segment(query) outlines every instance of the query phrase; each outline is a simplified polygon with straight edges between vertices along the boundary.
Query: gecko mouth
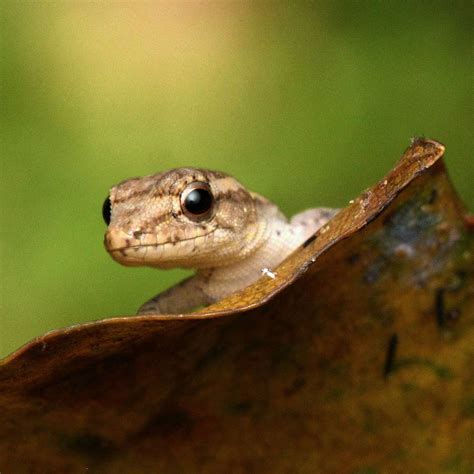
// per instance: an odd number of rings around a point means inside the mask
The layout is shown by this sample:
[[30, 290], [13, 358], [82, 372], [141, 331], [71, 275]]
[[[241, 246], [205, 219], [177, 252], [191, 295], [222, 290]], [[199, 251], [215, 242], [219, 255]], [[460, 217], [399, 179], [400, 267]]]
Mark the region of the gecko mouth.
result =
[[109, 239], [109, 233], [106, 234], [105, 239], [105, 244], [106, 250], [110, 253], [118, 251], [139, 249], [149, 247], [157, 247], [169, 245], [174, 246], [180, 245], [182, 243], [190, 242], [205, 238], [214, 233], [217, 228], [214, 228], [208, 233], [197, 236], [184, 239], [174, 240], [176, 241], [169, 240], [161, 242], [153, 243], [139, 243], [131, 245], [130, 244], [131, 239], [122, 237], [121, 240], [126, 240], [124, 245], [112, 247], [112, 239]]
[[[107, 251], [115, 261], [127, 266], [141, 266], [145, 265], [154, 266], [165, 268], [171, 268], [177, 266], [186, 267], [190, 256], [199, 256], [198, 247], [202, 248], [203, 240], [209, 238], [217, 229], [216, 227], [205, 234], [193, 237], [173, 241], [169, 240], [161, 242], [141, 242], [132, 238], [129, 235], [117, 230], [107, 231], [104, 242]], [[146, 238], [146, 234], [142, 234], [142, 238]], [[152, 234], [148, 234], [149, 239]]]

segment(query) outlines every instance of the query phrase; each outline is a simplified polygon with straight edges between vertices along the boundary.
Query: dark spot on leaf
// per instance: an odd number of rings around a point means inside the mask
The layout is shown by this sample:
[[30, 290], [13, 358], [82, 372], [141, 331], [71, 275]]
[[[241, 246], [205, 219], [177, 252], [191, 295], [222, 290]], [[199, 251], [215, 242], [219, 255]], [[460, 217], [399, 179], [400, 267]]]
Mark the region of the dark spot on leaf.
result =
[[210, 350], [205, 353], [201, 359], [197, 361], [195, 365], [194, 370], [201, 370], [209, 364], [210, 364], [227, 352], [228, 348], [225, 344], [221, 343], [210, 348]]
[[190, 434], [193, 424], [192, 418], [190, 416], [187, 412], [181, 409], [172, 407], [169, 407], [151, 417], [139, 432], [138, 436], [153, 437], [158, 435], [163, 436], [169, 436], [175, 434]]
[[306, 240], [303, 244], [303, 248], [305, 248], [309, 245], [316, 240], [317, 236], [317, 234], [314, 234]]
[[306, 384], [306, 381], [304, 377], [297, 377], [293, 382], [290, 387], [287, 388], [284, 392], [285, 396], [290, 396], [299, 392], [302, 387]]
[[347, 262], [352, 265], [359, 261], [360, 259], [360, 254], [356, 254], [358, 253], [350, 255], [347, 259]]
[[388, 344], [383, 372], [384, 378], [387, 378], [393, 370], [395, 365], [396, 352], [398, 344], [398, 338], [397, 334], [393, 334], [390, 338]]
[[442, 288], [440, 288], [436, 290], [435, 297], [435, 309], [436, 321], [439, 328], [440, 328], [444, 327], [445, 323], [445, 316], [444, 295], [444, 291], [446, 291]]
[[98, 435], [89, 433], [83, 433], [78, 435], [64, 436], [61, 443], [64, 448], [75, 452], [83, 456], [86, 456], [97, 459], [108, 457], [113, 454], [116, 449], [111, 441]]
[[252, 407], [252, 402], [248, 400], [239, 402], [233, 404], [229, 407], [231, 412], [235, 414], [241, 414], [246, 413], [250, 411]]
[[433, 204], [436, 200], [438, 196], [438, 192], [437, 189], [433, 189], [428, 199], [428, 204]]

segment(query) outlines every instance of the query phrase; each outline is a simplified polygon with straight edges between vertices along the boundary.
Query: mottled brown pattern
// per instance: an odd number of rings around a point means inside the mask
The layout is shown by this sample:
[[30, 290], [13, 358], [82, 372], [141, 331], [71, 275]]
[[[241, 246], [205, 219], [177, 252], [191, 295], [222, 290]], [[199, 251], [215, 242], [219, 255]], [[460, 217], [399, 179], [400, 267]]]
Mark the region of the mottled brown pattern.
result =
[[160, 178], [161, 174], [157, 174], [149, 177], [141, 178], [137, 177], [128, 179], [123, 181], [113, 188], [120, 189], [120, 194], [115, 197], [114, 201], [118, 203], [128, 200], [140, 197], [148, 194], [156, 188], [156, 185]]
[[224, 201], [229, 201], [233, 203], [238, 204], [248, 203], [252, 202], [252, 198], [247, 190], [243, 188], [236, 190], [225, 191], [216, 193], [214, 196], [217, 202]]
[[[209, 255], [209, 259], [226, 258], [230, 260], [237, 258], [238, 241], [257, 224], [258, 219], [255, 207], [254, 197], [233, 178], [220, 172], [190, 168], [180, 168], [157, 174], [123, 181], [112, 189], [110, 194], [112, 206], [111, 220], [105, 240], [106, 248], [110, 251], [129, 247], [154, 246], [170, 243], [174, 244], [162, 257], [168, 268], [175, 254], [177, 259], [176, 264], [190, 266], [190, 262], [184, 262], [186, 256], [183, 252], [187, 252], [191, 261], [207, 263], [205, 255]], [[215, 200], [215, 211], [204, 221], [185, 215], [181, 209], [180, 195], [190, 184], [197, 181], [208, 182]], [[194, 237], [198, 239], [220, 229], [221, 233], [212, 241], [206, 242], [206, 248], [199, 245], [184, 249], [180, 241], [186, 242]], [[126, 258], [128, 254], [114, 253], [114, 258], [123, 263], [128, 264]], [[235, 256], [229, 259], [233, 251]], [[151, 263], [144, 260], [144, 264]]]
[[[125, 202], [131, 199], [138, 198], [142, 196], [147, 195], [153, 187], [154, 186], [150, 186], [149, 189], [143, 190], [139, 190], [131, 191], [128, 193], [122, 193], [118, 196], [114, 198], [114, 204], [117, 204]], [[154, 195], [154, 197], [161, 197], [165, 194], [161, 192], [158, 196]]]

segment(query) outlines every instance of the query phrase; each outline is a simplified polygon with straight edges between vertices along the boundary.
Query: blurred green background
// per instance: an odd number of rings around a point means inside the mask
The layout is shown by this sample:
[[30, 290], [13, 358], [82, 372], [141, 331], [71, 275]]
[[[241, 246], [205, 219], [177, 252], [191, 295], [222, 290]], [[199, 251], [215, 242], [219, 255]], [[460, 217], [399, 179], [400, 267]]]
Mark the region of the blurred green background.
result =
[[390, 171], [413, 135], [426, 135], [447, 145], [447, 164], [454, 183], [471, 211], [474, 206], [474, 165], [470, 153], [472, 145], [472, 2], [365, 2], [261, 3], [249, 2], [197, 3], [163, 2], [159, 3], [5, 2], [1, 5], [1, 268], [0, 357], [47, 330], [116, 315], [132, 314], [143, 301], [182, 278], [185, 272], [121, 267], [104, 252], [101, 206], [110, 186], [123, 179], [185, 165], [221, 169], [234, 175], [248, 187], [276, 201], [287, 214], [318, 205], [341, 207]]

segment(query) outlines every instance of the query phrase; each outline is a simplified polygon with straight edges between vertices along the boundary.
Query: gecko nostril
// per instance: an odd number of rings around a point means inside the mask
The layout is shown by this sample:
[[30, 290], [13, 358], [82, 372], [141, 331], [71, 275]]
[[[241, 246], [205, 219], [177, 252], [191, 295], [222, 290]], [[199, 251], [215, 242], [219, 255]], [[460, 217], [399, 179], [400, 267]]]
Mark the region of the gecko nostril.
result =
[[133, 232], [133, 236], [135, 239], [139, 239], [142, 235], [144, 233], [140, 230], [138, 230]]

